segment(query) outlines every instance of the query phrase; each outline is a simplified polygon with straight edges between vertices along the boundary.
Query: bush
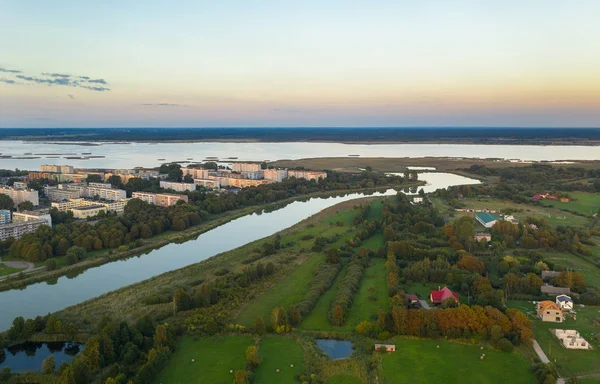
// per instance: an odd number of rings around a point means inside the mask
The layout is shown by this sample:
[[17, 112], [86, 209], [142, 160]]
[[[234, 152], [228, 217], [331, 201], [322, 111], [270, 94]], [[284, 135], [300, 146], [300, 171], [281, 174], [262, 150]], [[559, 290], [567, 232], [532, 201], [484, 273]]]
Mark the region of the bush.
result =
[[229, 270], [226, 268], [222, 268], [218, 270], [214, 273], [217, 276], [223, 276], [229, 273]]
[[500, 338], [496, 343], [496, 347], [504, 352], [511, 352], [514, 350], [514, 346], [513, 345], [509, 340], [505, 338]]
[[55, 259], [48, 259], [45, 264], [47, 272], [48, 271], [52, 271], [56, 269], [57, 268], [57, 264]]

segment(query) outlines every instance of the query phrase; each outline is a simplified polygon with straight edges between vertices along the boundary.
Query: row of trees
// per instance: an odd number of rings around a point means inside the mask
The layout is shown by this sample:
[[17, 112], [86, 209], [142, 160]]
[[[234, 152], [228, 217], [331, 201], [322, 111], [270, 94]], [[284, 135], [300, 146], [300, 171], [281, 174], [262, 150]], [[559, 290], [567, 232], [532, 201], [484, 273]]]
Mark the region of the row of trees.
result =
[[362, 248], [350, 261], [348, 264], [347, 271], [338, 288], [329, 312], [329, 321], [332, 325], [339, 326], [343, 325], [347, 316], [347, 313], [353, 302], [354, 295], [358, 289], [365, 270], [369, 263], [368, 252], [366, 249]]

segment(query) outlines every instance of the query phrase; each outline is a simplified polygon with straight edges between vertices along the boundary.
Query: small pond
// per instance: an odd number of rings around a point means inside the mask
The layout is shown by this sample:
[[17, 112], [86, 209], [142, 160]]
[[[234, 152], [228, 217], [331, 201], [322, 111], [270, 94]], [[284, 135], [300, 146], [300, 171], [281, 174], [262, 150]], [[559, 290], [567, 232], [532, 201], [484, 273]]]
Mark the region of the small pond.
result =
[[330, 359], [334, 360], [348, 358], [351, 356], [354, 350], [350, 341], [343, 340], [323, 339], [317, 339], [316, 341], [318, 346], [327, 354]]
[[80, 351], [83, 345], [76, 343], [54, 342], [42, 343], [28, 342], [3, 349], [3, 354], [0, 350], [0, 369], [4, 367], [9, 367], [14, 372], [41, 371], [41, 366], [44, 359], [51, 355], [54, 355], [55, 361], [55, 367], [58, 368], [64, 362], [70, 363], [73, 359]]

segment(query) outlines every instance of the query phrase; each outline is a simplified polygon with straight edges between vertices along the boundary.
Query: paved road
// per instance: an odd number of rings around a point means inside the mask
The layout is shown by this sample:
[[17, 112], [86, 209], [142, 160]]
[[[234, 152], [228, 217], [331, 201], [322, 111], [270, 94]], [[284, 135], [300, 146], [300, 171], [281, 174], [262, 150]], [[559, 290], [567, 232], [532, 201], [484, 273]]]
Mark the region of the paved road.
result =
[[426, 300], [419, 300], [419, 302], [422, 308], [427, 309], [427, 310], [431, 309], [431, 308], [427, 302]]
[[0, 257], [0, 263], [10, 268], [15, 268], [22, 269], [21, 271], [13, 273], [8, 275], [0, 276], [0, 281], [8, 278], [17, 276], [21, 273], [27, 274], [41, 270], [45, 268], [44, 266], [38, 267], [36, 268], [34, 264], [29, 262], [21, 261], [3, 261]]
[[534, 350], [542, 362], [546, 364], [550, 362], [548, 358], [538, 343], [534, 338], [533, 342], [533, 346]]

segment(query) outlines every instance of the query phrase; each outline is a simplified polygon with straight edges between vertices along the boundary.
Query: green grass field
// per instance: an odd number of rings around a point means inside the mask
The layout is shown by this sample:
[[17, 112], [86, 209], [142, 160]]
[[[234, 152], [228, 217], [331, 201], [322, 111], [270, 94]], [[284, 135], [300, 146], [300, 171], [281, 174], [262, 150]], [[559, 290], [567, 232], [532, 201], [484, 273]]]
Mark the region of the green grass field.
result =
[[[590, 219], [585, 217], [575, 215], [568, 212], [564, 212], [557, 208], [514, 203], [510, 201], [491, 198], [471, 198], [460, 201], [467, 209], [487, 209], [498, 210], [502, 212], [510, 209], [516, 211], [513, 215], [522, 221], [528, 217], [544, 218], [551, 226], [567, 226], [584, 227], [590, 225]], [[442, 200], [436, 199], [433, 204], [443, 212], [452, 213]], [[455, 218], [467, 215], [474, 217], [475, 213], [455, 212]]]
[[359, 248], [365, 248], [369, 250], [377, 251], [378, 249], [384, 245], [383, 237], [382, 233], [379, 232], [374, 235], [362, 242], [362, 243]]
[[362, 384], [363, 382], [358, 378], [354, 376], [341, 374], [342, 375], [336, 375], [331, 377], [327, 380], [326, 384]]
[[296, 269], [282, 280], [277, 283], [265, 293], [257, 297], [241, 310], [237, 317], [235, 322], [247, 326], [253, 326], [257, 317], [262, 317], [266, 325], [271, 321], [271, 311], [277, 306], [282, 306], [287, 310], [289, 306], [298, 302], [302, 299], [314, 275], [315, 270], [324, 259], [323, 255], [314, 255]]
[[21, 271], [22, 269], [8, 267], [2, 264], [0, 264], [0, 276], [7, 275]]
[[[245, 369], [245, 353], [248, 346], [255, 342], [250, 336], [227, 336], [220, 337], [202, 338], [198, 340], [188, 337], [180, 338], [174, 353], [154, 381], [154, 383], [172, 384], [187, 383], [194, 383], [229, 384], [234, 380], [230, 370]], [[190, 361], [195, 358], [194, 364]]]
[[545, 258], [554, 263], [563, 267], [574, 270], [584, 275], [586, 284], [600, 289], [600, 268], [597, 267], [592, 263], [580, 257], [568, 253], [552, 252], [545, 252]]
[[[303, 371], [303, 356], [302, 347], [292, 339], [285, 337], [267, 336], [261, 339], [259, 347], [259, 353], [261, 357], [261, 362], [256, 369], [253, 383], [258, 384], [283, 383], [294, 383], [294, 375], [299, 374]], [[280, 368], [279, 374], [275, 371]]]
[[[385, 354], [382, 358], [383, 384], [390, 384], [437, 383], [485, 384], [506, 383], [509, 376], [511, 384], [527, 384], [536, 382], [533, 374], [529, 371], [530, 363], [525, 357], [517, 353], [506, 353], [494, 349], [486, 348], [482, 351], [479, 346], [454, 343], [442, 340], [420, 340], [399, 338], [394, 341], [397, 348], [396, 352]], [[480, 360], [481, 353], [486, 353], [486, 359]]]
[[544, 206], [549, 206], [560, 209], [565, 209], [590, 216], [600, 211], [600, 194], [595, 193], [577, 192], [567, 192], [573, 199], [567, 203], [560, 202], [560, 201], [545, 200], [541, 201]]
[[[600, 328], [594, 326], [593, 322], [595, 318], [600, 318], [600, 307], [588, 306], [584, 308], [576, 308], [577, 317], [575, 321], [570, 315], [563, 323], [557, 323], [543, 322], [536, 317], [535, 304], [524, 301], [507, 301], [507, 306], [518, 309], [527, 314], [533, 323], [533, 328], [536, 339], [551, 361], [556, 360], [556, 364], [559, 371], [563, 376], [568, 377], [590, 373], [600, 373], [600, 342], [593, 339], [592, 334], [599, 334]], [[550, 329], [572, 329], [576, 330], [593, 346], [594, 350], [568, 350], [562, 346], [559, 340], [551, 333]]]

